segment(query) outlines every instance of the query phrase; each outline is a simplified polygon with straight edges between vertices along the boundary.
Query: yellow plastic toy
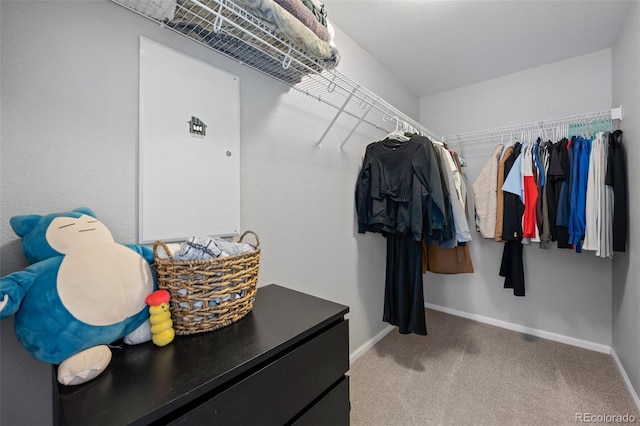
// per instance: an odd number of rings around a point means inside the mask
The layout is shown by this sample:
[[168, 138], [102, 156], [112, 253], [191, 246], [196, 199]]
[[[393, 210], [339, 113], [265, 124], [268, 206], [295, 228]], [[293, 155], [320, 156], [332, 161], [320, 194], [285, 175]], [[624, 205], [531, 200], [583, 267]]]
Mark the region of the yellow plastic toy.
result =
[[152, 340], [154, 344], [161, 347], [166, 345], [173, 341], [175, 334], [169, 308], [170, 294], [167, 290], [156, 290], [144, 300], [149, 306]]

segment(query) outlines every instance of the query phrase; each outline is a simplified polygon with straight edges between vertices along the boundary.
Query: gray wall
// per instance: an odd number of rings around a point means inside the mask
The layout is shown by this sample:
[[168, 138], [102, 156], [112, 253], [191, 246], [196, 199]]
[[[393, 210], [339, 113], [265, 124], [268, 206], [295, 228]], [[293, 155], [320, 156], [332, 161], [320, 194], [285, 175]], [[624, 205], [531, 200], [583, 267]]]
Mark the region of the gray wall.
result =
[[623, 366], [629, 381], [635, 391], [634, 395], [636, 406], [640, 407], [638, 395], [640, 391], [640, 273], [639, 253], [640, 249], [640, 226], [637, 219], [640, 215], [640, 198], [637, 188], [640, 176], [636, 160], [640, 161], [640, 85], [639, 81], [640, 71], [640, 3], [634, 1], [629, 9], [623, 27], [613, 48], [613, 100], [615, 105], [623, 105], [623, 119], [621, 126], [627, 156], [628, 176], [630, 187], [628, 199], [630, 220], [628, 252], [623, 254], [617, 253], [613, 260], [613, 332], [612, 347]]
[[[470, 246], [475, 275], [441, 276], [428, 273], [425, 277], [425, 299], [430, 303], [517, 327], [541, 331], [541, 335], [589, 347], [605, 350], [611, 345], [611, 260], [596, 258], [592, 251], [581, 254], [553, 247], [548, 250], [541, 250], [536, 243], [524, 248], [524, 256], [527, 292], [525, 298], [515, 298], [511, 291], [503, 289], [503, 280], [498, 274], [503, 245], [492, 240], [483, 239], [478, 232], [472, 231], [473, 239]], [[612, 101], [611, 48], [590, 54], [508, 75], [500, 78], [421, 98], [421, 122], [442, 136], [473, 130], [480, 130], [609, 109]], [[461, 147], [452, 142], [453, 148], [462, 150], [468, 165], [464, 172], [470, 187], [500, 139], [465, 142]], [[472, 189], [469, 198], [473, 212]]]
[[[116, 241], [127, 243], [136, 241], [138, 148], [138, 39], [141, 34], [240, 76], [241, 89], [241, 226], [259, 233], [263, 251], [259, 286], [274, 282], [350, 306], [350, 344], [352, 352], [386, 328], [381, 320], [384, 280], [384, 242], [379, 235], [356, 235], [353, 190], [365, 146], [385, 134], [365, 125], [351, 138], [342, 154], [336, 149], [355, 121], [349, 118], [340, 119], [319, 151], [314, 145], [334, 115], [335, 110], [172, 32], [109, 2], [47, 1], [4, 1], [0, 3], [2, 51], [2, 90], [0, 237], [0, 274], [5, 275], [25, 267], [19, 243], [8, 224], [11, 215], [60, 211], [84, 205], [92, 208], [113, 233]], [[0, 423], [4, 425], [35, 425], [51, 423], [51, 379], [49, 366], [35, 361], [16, 343], [11, 318], [1, 322], [0, 375]], [[344, 57], [339, 69], [417, 119], [419, 99], [401, 85], [383, 67], [338, 29], [336, 42]], [[172, 87], [167, 90], [184, 90], [189, 82], [185, 77], [185, 87]]]

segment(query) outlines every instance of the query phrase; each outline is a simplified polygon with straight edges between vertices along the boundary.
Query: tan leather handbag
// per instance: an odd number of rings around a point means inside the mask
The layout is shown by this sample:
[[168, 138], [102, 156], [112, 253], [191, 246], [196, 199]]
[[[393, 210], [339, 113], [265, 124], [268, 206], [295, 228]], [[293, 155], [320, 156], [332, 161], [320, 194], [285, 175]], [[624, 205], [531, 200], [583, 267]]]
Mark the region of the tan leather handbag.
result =
[[452, 248], [443, 248], [438, 246], [428, 245], [423, 240], [422, 245], [422, 270], [424, 274], [427, 270], [434, 273], [443, 274], [473, 273], [474, 271], [469, 251], [469, 245], [459, 246]]

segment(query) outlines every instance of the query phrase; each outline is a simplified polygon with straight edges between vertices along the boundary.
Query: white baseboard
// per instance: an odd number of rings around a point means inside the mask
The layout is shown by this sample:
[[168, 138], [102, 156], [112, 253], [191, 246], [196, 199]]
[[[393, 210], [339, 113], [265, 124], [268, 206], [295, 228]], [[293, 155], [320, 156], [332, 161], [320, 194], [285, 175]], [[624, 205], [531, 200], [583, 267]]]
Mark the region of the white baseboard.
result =
[[614, 361], [624, 382], [626, 388], [632, 401], [635, 406], [637, 412], [640, 413], [640, 399], [633, 386], [623, 366], [614, 349], [611, 348], [610, 354]]
[[351, 364], [368, 350], [372, 347], [387, 334], [395, 327], [389, 325], [378, 334], [367, 341], [350, 354], [349, 362]]
[[496, 319], [466, 312], [428, 303], [425, 303], [425, 307], [457, 316], [474, 320], [499, 327], [519, 332], [554, 341], [603, 353], [610, 354], [612, 347], [604, 345], [550, 332], [538, 329], [528, 327]]

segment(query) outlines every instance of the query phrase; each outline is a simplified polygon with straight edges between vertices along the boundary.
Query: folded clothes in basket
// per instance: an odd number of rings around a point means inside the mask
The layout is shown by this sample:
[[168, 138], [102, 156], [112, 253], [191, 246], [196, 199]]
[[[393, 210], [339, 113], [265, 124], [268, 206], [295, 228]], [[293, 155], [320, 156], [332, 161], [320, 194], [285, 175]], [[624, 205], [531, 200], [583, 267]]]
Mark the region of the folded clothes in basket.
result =
[[236, 255], [255, 251], [255, 247], [247, 243], [235, 243], [216, 237], [214, 240], [217, 246], [225, 253], [229, 255]]
[[193, 236], [181, 245], [181, 249], [175, 256], [177, 260], [204, 260], [208, 259], [228, 256], [229, 254], [223, 252], [217, 245], [213, 238], [207, 237], [199, 237]]
[[218, 237], [199, 236], [193, 236], [181, 244], [166, 244], [171, 253], [166, 253], [162, 246], [158, 247], [158, 257], [162, 259], [168, 259], [170, 254], [176, 260], [204, 260], [221, 257], [226, 257], [255, 251], [255, 247], [247, 243], [234, 243]]

